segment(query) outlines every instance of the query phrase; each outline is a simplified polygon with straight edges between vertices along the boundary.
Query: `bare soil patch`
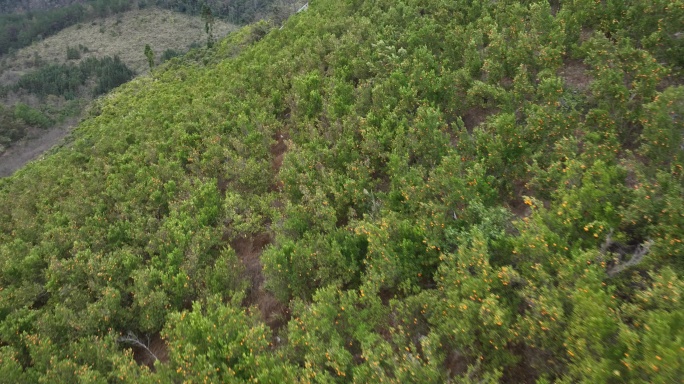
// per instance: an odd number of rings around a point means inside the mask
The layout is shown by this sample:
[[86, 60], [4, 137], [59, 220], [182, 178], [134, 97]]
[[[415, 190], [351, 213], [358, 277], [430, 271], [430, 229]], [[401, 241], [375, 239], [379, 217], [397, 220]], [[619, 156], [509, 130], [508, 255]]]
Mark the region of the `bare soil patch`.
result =
[[[279, 329], [286, 324], [289, 319], [289, 310], [287, 306], [276, 299], [274, 295], [264, 288], [265, 278], [263, 274], [263, 268], [260, 258], [263, 251], [273, 240], [272, 235], [266, 231], [255, 235], [239, 237], [229, 243], [245, 267], [245, 273], [251, 284], [243, 305], [249, 307], [256, 306], [259, 310], [262, 319], [273, 331], [275, 335]], [[277, 175], [283, 163], [283, 158], [288, 147], [286, 142], [290, 137], [286, 134], [278, 132], [273, 137], [275, 142], [270, 149], [272, 160], [271, 165], [274, 172], [274, 180], [271, 190], [279, 192], [282, 188], [281, 183], [277, 181]], [[276, 202], [281, 205], [280, 201]]]
[[281, 134], [277, 134], [277, 142], [271, 148], [271, 153], [273, 157], [272, 165], [274, 169], [277, 173], [282, 165], [285, 151], [287, 150], [287, 146], [284, 141], [285, 140], [285, 136]]
[[271, 243], [272, 239], [270, 235], [266, 233], [261, 233], [253, 236], [240, 237], [232, 241], [230, 245], [235, 251], [245, 268], [245, 273], [251, 284], [248, 294], [243, 303], [243, 305], [248, 307], [255, 306], [259, 309], [262, 319], [274, 332], [281, 328], [287, 321], [288, 315], [288, 311], [287, 307], [278, 301], [273, 294], [264, 289], [264, 283], [263, 268], [260, 259], [261, 254], [266, 246]]
[[478, 126], [484, 122], [488, 116], [495, 114], [499, 111], [492, 108], [482, 108], [484, 107], [475, 107], [469, 108], [467, 112], [461, 116], [463, 122], [468, 132], [472, 133], [474, 128]]
[[593, 79], [589, 72], [589, 67], [580, 60], [572, 59], [573, 60], [568, 60], [559, 72], [560, 77], [571, 87], [581, 92], [587, 91]]

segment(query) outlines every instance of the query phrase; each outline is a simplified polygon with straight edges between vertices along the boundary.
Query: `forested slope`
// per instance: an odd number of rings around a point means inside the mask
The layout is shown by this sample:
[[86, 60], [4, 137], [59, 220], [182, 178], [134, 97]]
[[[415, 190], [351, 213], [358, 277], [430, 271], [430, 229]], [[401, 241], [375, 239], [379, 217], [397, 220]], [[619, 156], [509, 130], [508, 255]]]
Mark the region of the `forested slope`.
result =
[[265, 23], [245, 28], [200, 56], [177, 58], [147, 77], [135, 80], [102, 99], [74, 134], [72, 142], [0, 182], [0, 379], [9, 382], [404, 382], [674, 383], [684, 376], [683, 252], [684, 220], [684, 91], [682, 77], [684, 3], [680, 0], [634, 1], [547, 1], [317, 0], [279, 29], [269, 31]]

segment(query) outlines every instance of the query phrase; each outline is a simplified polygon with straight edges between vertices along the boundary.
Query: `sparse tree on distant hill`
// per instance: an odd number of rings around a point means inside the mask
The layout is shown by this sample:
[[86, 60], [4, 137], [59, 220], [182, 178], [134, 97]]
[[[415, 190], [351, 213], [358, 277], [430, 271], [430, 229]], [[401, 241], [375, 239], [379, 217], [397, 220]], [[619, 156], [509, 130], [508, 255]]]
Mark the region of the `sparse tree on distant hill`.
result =
[[154, 65], [154, 53], [152, 49], [149, 44], [146, 44], [145, 48], [144, 53], [148, 61], [148, 62], [150, 69], [152, 69]]
[[275, 25], [282, 25], [289, 16], [294, 13], [299, 9], [300, 5], [297, 0], [276, 0], [270, 5], [270, 9], [271, 19]]
[[201, 16], [205, 24], [205, 31], [207, 34], [207, 47], [210, 48], [213, 46], [214, 42], [213, 30], [214, 18], [211, 9], [205, 3], [202, 7]]

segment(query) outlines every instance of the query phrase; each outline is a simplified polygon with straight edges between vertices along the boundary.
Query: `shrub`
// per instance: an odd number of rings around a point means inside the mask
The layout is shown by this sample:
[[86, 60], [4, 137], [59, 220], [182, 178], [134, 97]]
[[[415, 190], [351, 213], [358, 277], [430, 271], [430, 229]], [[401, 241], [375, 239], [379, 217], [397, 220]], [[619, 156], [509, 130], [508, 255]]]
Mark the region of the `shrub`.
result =
[[77, 60], [81, 58], [81, 54], [79, 48], [75, 47], [68, 46], [67, 49], [67, 60]]
[[40, 111], [22, 103], [18, 103], [15, 107], [14, 111], [15, 117], [23, 121], [27, 124], [33, 126], [37, 126], [41, 128], [47, 128], [54, 124], [52, 120]]

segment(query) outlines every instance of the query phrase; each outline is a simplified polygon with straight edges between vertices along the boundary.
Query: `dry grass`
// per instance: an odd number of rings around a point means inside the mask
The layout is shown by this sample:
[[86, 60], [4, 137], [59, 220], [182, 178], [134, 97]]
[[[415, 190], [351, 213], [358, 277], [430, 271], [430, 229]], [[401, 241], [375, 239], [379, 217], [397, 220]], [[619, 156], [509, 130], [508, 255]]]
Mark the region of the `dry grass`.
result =
[[[145, 45], [149, 44], [155, 53], [156, 61], [166, 49], [170, 49], [185, 52], [192, 43], [203, 43], [207, 40], [202, 18], [155, 8], [149, 8], [142, 10], [135, 10], [87, 23], [72, 26], [54, 35], [21, 50], [12, 58], [8, 58], [1, 78], [2, 82], [11, 82], [24, 73], [32, 69], [36, 54], [46, 63], [62, 63], [67, 62], [66, 54], [68, 46], [75, 47], [82, 45], [88, 48], [88, 53], [82, 53], [81, 60], [91, 57], [119, 56], [124, 63], [138, 74], [146, 73], [149, 69], [144, 52]], [[214, 26], [214, 36], [219, 39], [237, 28], [233, 25], [216, 19]], [[75, 64], [80, 60], [70, 60]]]

